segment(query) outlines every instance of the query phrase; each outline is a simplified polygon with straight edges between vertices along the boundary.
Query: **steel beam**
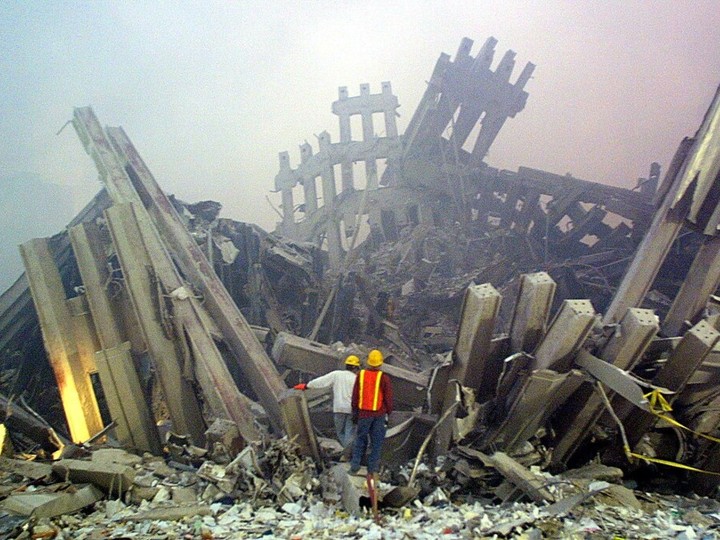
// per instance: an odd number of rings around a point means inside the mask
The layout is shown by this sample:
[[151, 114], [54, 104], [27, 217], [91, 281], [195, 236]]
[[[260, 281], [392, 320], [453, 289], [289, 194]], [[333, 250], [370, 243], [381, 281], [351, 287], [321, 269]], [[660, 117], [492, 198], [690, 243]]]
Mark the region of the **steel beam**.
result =
[[[139, 450], [149, 452], [155, 455], [161, 455], [162, 447], [156, 426], [144, 395], [134, 363], [129, 342], [125, 341], [114, 347], [108, 347], [98, 351], [95, 356], [101, 381], [113, 420], [117, 423], [116, 432], [120, 441]], [[125, 426], [122, 431], [119, 426]], [[127, 398], [132, 395], [132, 399]]]
[[239, 366], [255, 390], [273, 425], [278, 429], [282, 427], [278, 398], [286, 387], [272, 362], [252, 330], [193, 238], [182, 223], [174, 208], [121, 128], [108, 128], [108, 133], [119, 156], [125, 160], [125, 164], [135, 185], [163, 239], [171, 249], [184, 275], [188, 277], [203, 295], [205, 307], [221, 331], [230, 350], [240, 362]]
[[686, 277], [671, 307], [663, 321], [662, 328], [663, 334], [667, 336], [675, 336], [681, 333], [687, 320], [692, 324], [700, 318], [709, 298], [717, 289], [720, 284], [720, 236], [706, 237], [694, 259]]
[[[467, 288], [461, 309], [461, 319], [453, 355], [453, 361], [448, 374], [448, 381], [454, 381], [477, 390], [476, 402], [485, 402], [493, 397], [501, 367], [501, 361], [493, 366], [488, 365], [488, 360], [493, 358], [491, 345], [495, 322], [500, 306], [501, 296], [491, 284], [472, 285]], [[453, 434], [454, 416], [450, 415], [438, 426], [432, 454], [436, 457], [445, 453], [449, 447]], [[442, 401], [441, 416], [455, 404], [458, 398], [458, 389], [456, 384], [447, 384]]]
[[94, 354], [100, 347], [94, 323], [85, 293], [67, 300], [68, 308], [72, 317], [72, 327], [74, 340], [83, 371], [88, 374], [96, 372], [97, 368], [94, 358]]
[[[720, 338], [720, 333], [703, 320], [691, 328], [683, 337], [676, 347], [670, 354], [666, 362], [652, 381], [653, 385], [670, 390], [673, 394], [668, 395], [666, 399], [671, 404], [682, 391], [692, 375], [711, 351]], [[643, 435], [653, 427], [657, 421], [657, 417], [647, 412], [635, 409], [623, 421], [629, 444], [632, 448], [639, 442]]]
[[718, 190], [720, 186], [720, 87], [718, 87], [711, 103], [695, 136], [695, 140], [692, 150], [685, 163], [679, 188], [672, 197], [672, 206], [676, 209], [685, 205], [690, 196], [690, 207], [687, 219], [706, 235], [717, 235], [720, 224], [720, 206], [718, 202]]
[[139, 322], [162, 389], [164, 398], [173, 424], [173, 430], [181, 434], [188, 434], [196, 445], [203, 440], [205, 428], [201, 413], [201, 408], [192, 385], [182, 374], [183, 359], [176, 347], [176, 336], [168, 333], [161, 307], [164, 301], [157, 286], [153, 264], [153, 258], [144, 242], [144, 238], [132, 204], [114, 205], [106, 211], [107, 222], [122, 269], [125, 282], [136, 316]]
[[72, 317], [66, 301], [65, 293], [59, 272], [53, 261], [46, 239], [35, 239], [21, 245], [20, 249], [37, 314], [39, 319], [44, 342], [50, 364], [54, 372], [71, 437], [74, 442], [83, 442], [103, 429], [98, 406], [89, 377], [82, 364], [73, 338]]
[[[185, 286], [160, 236], [160, 229], [182, 268], [183, 273], [198, 280], [205, 302], [202, 306], [193, 293], [169, 298], [181, 336], [186, 335], [196, 352], [196, 369], [205, 371], [198, 380], [210, 405], [216, 408], [214, 414], [235, 421], [243, 437], [253, 440], [258, 436], [248, 399], [239, 392], [222, 357], [199, 314], [207, 307], [228, 341], [229, 348], [236, 358], [247, 360], [239, 353], [243, 352], [250, 359], [242, 365], [246, 374], [251, 373], [251, 383], [261, 399], [271, 421], [276, 428], [280, 429], [281, 421], [277, 397], [280, 391], [278, 386], [285, 387], [262, 347], [225, 288], [215, 274], [200, 248], [184, 227], [170, 202], [157, 185], [127, 137], [119, 128], [114, 129], [113, 147], [90, 108], [75, 109], [73, 124], [87, 151], [95, 161], [102, 179], [115, 204], [134, 203], [134, 213], [145, 243], [152, 255], [152, 262], [162, 285], [168, 294]], [[147, 203], [153, 211], [152, 219], [143, 202]], [[268, 387], [278, 391], [268, 396]], [[122, 165], [118, 154], [123, 156]]]
[[[272, 351], [272, 355], [278, 365], [317, 377], [338, 369], [343, 369], [344, 356], [329, 346], [281, 331], [276, 337]], [[381, 369], [392, 378], [393, 388], [396, 404], [411, 409], [423, 407], [427, 401], [429, 380], [428, 372], [418, 373], [401, 368], [385, 362]]]
[[486, 442], [486, 446], [492, 443], [509, 452], [535, 435], [538, 429], [544, 425], [550, 417], [573, 393], [579, 387], [583, 380], [582, 374], [577, 370], [561, 373], [543, 369], [534, 371], [523, 379], [518, 380], [517, 385], [519, 389], [512, 394], [516, 396], [511, 404], [503, 422]]
[[660, 207], [654, 216], [650, 227], [636, 251], [632, 261], [614, 295], [612, 301], [605, 314], [602, 324], [611, 324], [617, 322], [630, 307], [640, 307], [668, 253], [671, 246], [682, 227], [689, 208], [689, 203], [676, 209], [671, 208], [672, 202], [684, 178], [682, 172], [684, 163], [691, 153], [692, 141], [687, 139], [680, 145], [667, 172], [666, 181], [670, 183], [669, 191]]
[[556, 288], [556, 284], [548, 274], [544, 272], [535, 273], [522, 275], [515, 308], [512, 319], [510, 332], [511, 352], [531, 352], [536, 348], [544, 333]]
[[[621, 370], [630, 370], [642, 358], [658, 329], [659, 324], [658, 319], [652, 310], [630, 308], [600, 353], [600, 359]], [[602, 398], [589, 386], [584, 386], [577, 393], [567, 411], [563, 409], [563, 421], [558, 423], [557, 429], [559, 430], [552, 456], [553, 463], [565, 463], [574, 455], [580, 444], [591, 432], [592, 428], [603, 414], [605, 409]], [[614, 394], [609, 393], [609, 398]]]
[[[107, 285], [110, 279], [108, 261], [100, 239], [100, 230], [95, 224], [81, 224], [68, 229], [73, 249], [86, 293], [88, 303], [99, 341], [96, 357], [97, 368], [110, 413], [116, 424], [115, 433], [121, 444], [158, 455], [161, 450], [160, 439], [143, 391], [130, 351], [130, 347], [121, 334], [117, 308], [108, 296]], [[126, 399], [133, 395], [137, 399]]]
[[553, 369], [559, 371], [567, 371], [572, 364], [573, 356], [581, 347], [592, 328], [595, 317], [595, 311], [589, 300], [565, 300], [552, 322], [546, 334], [533, 354], [535, 358], [534, 369]]
[[[496, 381], [492, 376], [492, 366], [488, 365], [490, 346], [502, 297], [499, 293], [490, 283], [479, 285], [472, 285], [467, 288], [461, 309], [460, 322], [456, 344], [454, 350], [455, 361], [451, 370], [450, 378], [459, 380], [464, 385], [478, 390], [476, 398], [478, 402], [483, 402], [493, 397]], [[496, 375], [500, 375], [498, 369]]]

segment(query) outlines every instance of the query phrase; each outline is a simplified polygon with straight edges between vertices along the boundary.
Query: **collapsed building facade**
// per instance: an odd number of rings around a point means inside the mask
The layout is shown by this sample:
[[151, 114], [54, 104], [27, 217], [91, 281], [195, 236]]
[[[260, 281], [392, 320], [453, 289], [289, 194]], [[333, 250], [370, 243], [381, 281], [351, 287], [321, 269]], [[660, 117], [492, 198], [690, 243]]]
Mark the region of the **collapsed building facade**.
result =
[[[384, 450], [385, 464], [400, 464], [426, 451], [437, 458], [453, 450], [478, 463], [496, 450], [522, 457], [523, 463], [563, 469], [597, 458], [630, 470], [658, 459], [690, 466], [697, 491], [713, 491], [719, 470], [717, 437], [720, 334], [714, 295], [720, 281], [717, 246], [719, 161], [718, 95], [694, 137], [683, 141], [662, 180], [658, 164], [631, 190], [524, 167], [512, 172], [493, 168], [483, 160], [504, 123], [523, 110], [534, 65], [527, 64], [513, 84], [514, 53], [509, 50], [492, 70], [496, 40], [490, 37], [473, 57], [471, 40], [464, 38], [454, 58], [442, 53], [404, 134], [399, 134], [395, 121], [398, 100], [387, 81], [375, 95], [366, 84], [355, 97], [343, 86], [331, 110], [339, 117], [340, 142], [322, 132], [317, 153], [306, 143], [300, 146], [300, 165], [292, 168], [289, 152], [280, 153], [275, 188], [282, 196], [282, 219], [274, 233], [218, 217], [219, 205], [208, 202], [188, 205], [165, 195], [122, 128], [103, 128], [90, 108], [75, 109], [72, 124], [96, 165], [104, 188], [61, 234], [21, 245], [26, 273], [0, 298], [0, 340], [5, 370], [4, 397], [17, 410], [5, 420], [16, 446], [38, 445], [48, 451], [110, 435], [132, 451], [162, 453], [167, 429], [207, 448], [230, 435], [237, 449], [283, 432], [296, 438], [303, 452], [322, 461], [315, 429], [330, 431], [328, 397], [287, 390], [292, 382], [335, 370], [346, 355], [381, 347], [399, 399]], [[361, 117], [362, 134], [351, 132], [353, 116]], [[375, 135], [377, 116], [381, 116], [384, 136]]]

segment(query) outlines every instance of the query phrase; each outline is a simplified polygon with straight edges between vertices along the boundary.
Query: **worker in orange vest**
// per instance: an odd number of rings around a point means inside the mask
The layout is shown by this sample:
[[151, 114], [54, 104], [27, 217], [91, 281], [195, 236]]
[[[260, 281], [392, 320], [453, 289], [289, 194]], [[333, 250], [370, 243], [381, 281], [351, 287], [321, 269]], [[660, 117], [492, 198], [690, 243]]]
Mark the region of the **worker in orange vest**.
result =
[[367, 463], [367, 473], [371, 475], [378, 472], [381, 451], [386, 432], [387, 416], [393, 411], [393, 401], [392, 384], [389, 376], [380, 370], [384, 360], [381, 351], [374, 349], [368, 355], [367, 363], [369, 369], [364, 369], [359, 372], [355, 381], [352, 396], [352, 407], [353, 421], [357, 423], [357, 431], [352, 455], [350, 472], [354, 473], [359, 470], [361, 461], [365, 454], [369, 441], [370, 451]]

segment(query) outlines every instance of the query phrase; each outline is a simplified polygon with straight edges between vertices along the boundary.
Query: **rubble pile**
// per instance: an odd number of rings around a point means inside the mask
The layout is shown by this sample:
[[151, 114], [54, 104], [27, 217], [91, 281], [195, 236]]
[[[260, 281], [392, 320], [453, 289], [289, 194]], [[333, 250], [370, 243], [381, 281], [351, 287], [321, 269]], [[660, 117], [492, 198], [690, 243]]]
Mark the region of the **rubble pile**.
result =
[[[418, 477], [427, 485], [434, 484], [433, 491], [400, 508], [383, 508], [383, 523], [377, 523], [365, 512], [350, 516], [339, 502], [339, 488], [329, 471], [313, 477], [291, 496], [287, 489], [276, 489], [270, 498], [256, 496], [260, 484], [271, 486], [283, 483], [273, 462], [281, 454], [284, 460], [304, 461], [290, 442], [283, 439], [260, 451], [243, 452], [230, 464], [222, 465], [205, 459], [197, 467], [164, 461], [155, 456], [138, 457], [116, 449], [98, 448], [91, 455], [67, 465], [70, 477], [90, 469], [82, 463], [97, 465], [84, 479], [88, 484], [70, 483], [59, 473], [59, 466], [6, 459], [0, 460], [3, 491], [2, 509], [14, 513], [0, 513], [0, 538], [74, 538], [81, 540], [100, 538], [285, 538], [360, 538], [364, 539], [439, 538], [455, 539], [512, 537], [517, 538], [714, 538], [720, 523], [718, 500], [642, 494], [637, 497], [620, 483], [622, 472], [608, 468], [589, 467], [564, 476], [537, 473], [551, 502], [498, 502], [473, 495], [457, 498], [447, 493], [454, 487], [449, 478], [438, 481], [436, 471], [423, 466]], [[103, 476], [120, 468], [131, 481], [127, 485], [109, 486]], [[284, 476], [286, 484], [294, 475]], [[382, 489], [390, 486], [381, 481]]]
[[[528, 63], [513, 84], [514, 53], [508, 51], [492, 71], [495, 39], [490, 37], [473, 58], [472, 41], [464, 38], [454, 59], [440, 55], [423, 98], [402, 135], [394, 124], [398, 102], [387, 81], [377, 95], [363, 84], [357, 97], [342, 87], [332, 109], [339, 118], [340, 142], [322, 132], [317, 153], [305, 142], [297, 168], [283, 151], [274, 185], [282, 198], [282, 219], [274, 233], [218, 216], [222, 205], [211, 200], [188, 204], [164, 193], [122, 127], [102, 127], [90, 107], [75, 109], [72, 124], [98, 170], [103, 189], [61, 234], [21, 245], [26, 272], [0, 299], [1, 390], [3, 470], [1, 531], [26, 537], [245, 538], [398, 538], [596, 537], [712, 538], [720, 517], [714, 497], [720, 482], [720, 309], [715, 292], [720, 282], [717, 197], [720, 99], [717, 95], [695, 137], [683, 141], [661, 182], [659, 164], [631, 190], [524, 167], [515, 172], [493, 169], [483, 159], [503, 124], [523, 109], [533, 65]], [[291, 386], [337, 369], [349, 353], [364, 357], [372, 347], [383, 350], [396, 401], [383, 447], [380, 498], [385, 521], [381, 526], [367, 518], [365, 477], [350, 474], [335, 441], [329, 397], [321, 391], [296, 391]], [[374, 135], [372, 115], [383, 115], [385, 136]], [[352, 116], [362, 117], [362, 141], [351, 130]], [[357, 162], [364, 163], [364, 186], [356, 185]]]

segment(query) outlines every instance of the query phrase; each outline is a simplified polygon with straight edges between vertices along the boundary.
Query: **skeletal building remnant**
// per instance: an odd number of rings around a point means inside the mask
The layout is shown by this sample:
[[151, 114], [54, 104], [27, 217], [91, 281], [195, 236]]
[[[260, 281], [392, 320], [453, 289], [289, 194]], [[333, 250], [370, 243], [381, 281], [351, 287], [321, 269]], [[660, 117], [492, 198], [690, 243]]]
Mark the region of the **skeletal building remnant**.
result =
[[[339, 117], [340, 133], [340, 143], [332, 143], [330, 135], [326, 130], [318, 136], [319, 154], [313, 154], [312, 147], [306, 143], [301, 146], [301, 165], [294, 169], [290, 167], [289, 154], [285, 152], [280, 153], [280, 170], [275, 180], [276, 189], [282, 193], [283, 216], [281, 231], [283, 235], [293, 239], [321, 241], [326, 240], [331, 266], [336, 268], [342, 259], [341, 226], [342, 220], [345, 233], [351, 235], [355, 227], [356, 215], [361, 209], [351, 207], [337, 208], [338, 197], [348, 197], [356, 191], [354, 182], [353, 163], [359, 161], [365, 162], [365, 189], [373, 190], [378, 188], [378, 172], [377, 161], [399, 155], [399, 142], [395, 110], [398, 106], [397, 97], [393, 95], [390, 82], [383, 82], [381, 94], [370, 94], [369, 84], [361, 84], [359, 96], [349, 97], [347, 87], [339, 88], [339, 99], [333, 105], [333, 112]], [[296, 222], [293, 192], [293, 187], [299, 184], [303, 185], [305, 221]], [[354, 114], [362, 117], [362, 140], [353, 139], [351, 128], [351, 118]], [[376, 136], [373, 120], [373, 113], [383, 113], [385, 135], [381, 137]], [[336, 193], [335, 165], [341, 166], [341, 194]], [[321, 180], [323, 207], [319, 210], [316, 182], [318, 176]]]
[[[407, 128], [403, 147], [405, 158], [418, 157], [429, 152], [456, 152], [472, 142], [472, 149], [469, 153], [469, 164], [479, 166], [508, 117], [513, 117], [524, 108], [528, 95], [524, 88], [535, 68], [534, 64], [528, 62], [514, 85], [509, 82], [515, 63], [513, 51], [507, 51], [494, 71], [490, 70], [497, 39], [489, 37], [474, 58], [469, 55], [474, 42], [467, 38], [463, 38], [453, 61], [446, 53], [441, 54], [436, 64], [426, 91]], [[441, 148], [439, 137], [449, 128], [448, 148]], [[476, 128], [478, 132], [474, 142], [467, 139]]]

